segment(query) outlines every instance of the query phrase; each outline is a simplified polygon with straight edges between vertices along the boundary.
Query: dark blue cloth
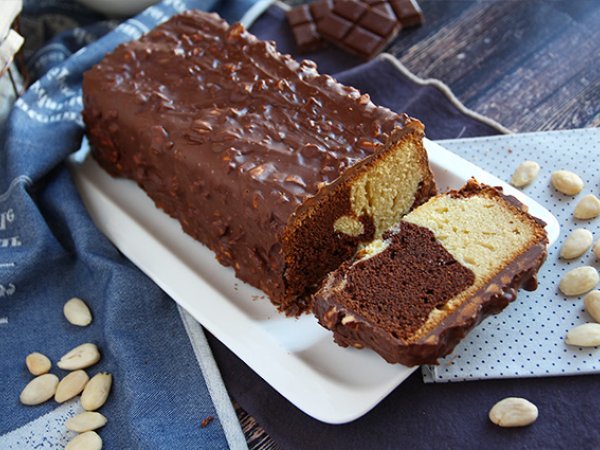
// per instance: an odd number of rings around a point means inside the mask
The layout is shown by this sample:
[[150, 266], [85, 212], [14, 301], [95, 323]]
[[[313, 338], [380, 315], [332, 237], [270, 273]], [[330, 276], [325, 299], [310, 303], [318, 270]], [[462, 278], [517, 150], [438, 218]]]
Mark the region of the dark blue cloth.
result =
[[[80, 200], [67, 167], [66, 157], [80, 148], [83, 134], [81, 115], [81, 75], [119, 43], [131, 39], [153, 27], [158, 21], [184, 9], [198, 8], [208, 10], [223, 7], [229, 20], [238, 20], [252, 1], [227, 2], [190, 0], [186, 1], [167, 1], [153, 8], [154, 14], [142, 14], [106, 35], [115, 25], [110, 22], [91, 24], [62, 34], [32, 56], [30, 62], [34, 75], [43, 75], [17, 103], [3, 129], [0, 144], [0, 381], [0, 448], [2, 436], [56, 409], [54, 400], [33, 408], [19, 404], [19, 393], [31, 378], [24, 364], [26, 355], [35, 350], [45, 354], [54, 362], [52, 372], [61, 377], [68, 373], [56, 367], [57, 360], [71, 348], [86, 342], [96, 343], [102, 352], [102, 360], [87, 371], [91, 375], [105, 370], [114, 375], [112, 394], [100, 411], [110, 420], [100, 432], [106, 448], [206, 448], [215, 449], [228, 448], [224, 433], [175, 303], [121, 254], [94, 226]], [[91, 307], [94, 317], [93, 325], [83, 328], [69, 324], [63, 316], [63, 304], [74, 295], [83, 298]], [[216, 418], [207, 427], [200, 427], [201, 421], [209, 416]], [[29, 3], [28, 10], [34, 15], [36, 4]], [[73, 7], [73, 18], [81, 11], [81, 7]], [[66, 12], [67, 2], [58, 2]], [[42, 2], [38, 6], [45, 9], [49, 2]], [[82, 50], [78, 50], [91, 41], [96, 41]]]

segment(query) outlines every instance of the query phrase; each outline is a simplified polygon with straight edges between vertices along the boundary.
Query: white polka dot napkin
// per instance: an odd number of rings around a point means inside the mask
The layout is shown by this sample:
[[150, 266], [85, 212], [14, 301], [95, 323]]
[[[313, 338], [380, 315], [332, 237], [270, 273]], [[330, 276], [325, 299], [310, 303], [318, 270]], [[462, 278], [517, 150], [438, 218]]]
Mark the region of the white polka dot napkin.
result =
[[[566, 298], [557, 289], [564, 272], [586, 264], [600, 269], [600, 262], [590, 250], [580, 257], [570, 261], [559, 259], [559, 250], [566, 237], [576, 228], [585, 228], [594, 235], [594, 242], [600, 238], [600, 217], [590, 220], [578, 220], [573, 217], [574, 207], [584, 195], [592, 193], [600, 197], [600, 128], [509, 135], [481, 138], [438, 141], [439, 144], [504, 180], [509, 181], [515, 168], [524, 160], [532, 160], [540, 163], [541, 169], [536, 181], [522, 190], [529, 196], [535, 199], [555, 215], [561, 227], [560, 238], [550, 247], [548, 258], [539, 273], [539, 287], [535, 292], [519, 291], [517, 300], [511, 304], [499, 315], [490, 317], [472, 331], [449, 356], [441, 360], [439, 366], [423, 366], [423, 377], [426, 382], [457, 381], [490, 378], [547, 376], [600, 373], [600, 348], [579, 348], [564, 344], [565, 335], [573, 327], [593, 320], [584, 310], [582, 296]], [[551, 172], [562, 169], [572, 170], [586, 182], [583, 191], [574, 197], [564, 195], [555, 190], [550, 183]]]

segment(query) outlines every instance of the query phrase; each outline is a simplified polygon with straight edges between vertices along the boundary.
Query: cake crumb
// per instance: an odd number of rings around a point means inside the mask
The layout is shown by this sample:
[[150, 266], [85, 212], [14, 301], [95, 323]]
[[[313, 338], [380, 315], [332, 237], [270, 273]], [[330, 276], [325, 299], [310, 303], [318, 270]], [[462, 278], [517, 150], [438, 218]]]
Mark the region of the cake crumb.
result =
[[201, 421], [201, 425], [200, 423], [201, 428], [205, 428], [206, 427], [214, 420], [214, 416], [210, 415], [209, 415]]

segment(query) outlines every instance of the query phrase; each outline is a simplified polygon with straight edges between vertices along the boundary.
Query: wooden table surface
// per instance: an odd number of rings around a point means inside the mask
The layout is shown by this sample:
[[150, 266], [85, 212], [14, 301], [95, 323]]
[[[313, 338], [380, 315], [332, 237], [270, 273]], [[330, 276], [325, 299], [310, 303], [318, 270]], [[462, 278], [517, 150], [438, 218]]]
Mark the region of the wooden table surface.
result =
[[[421, 28], [403, 31], [386, 51], [395, 55], [413, 73], [423, 78], [435, 78], [443, 81], [466, 106], [495, 120], [515, 132], [523, 132], [600, 126], [600, 0], [418, 0], [424, 12], [426, 22]], [[238, 413], [251, 450], [270, 450], [279, 448], [252, 418], [238, 407]], [[308, 2], [300, 0], [283, 0], [290, 5]]]
[[492, 118], [514, 131], [532, 131], [600, 126], [600, 2], [596, 0], [563, 0], [559, 1], [521, 0], [476, 1], [472, 0], [420, 0], [427, 22], [423, 27], [400, 36], [388, 50], [395, 55], [414, 73], [425, 78], [436, 78], [445, 82], [466, 106]]

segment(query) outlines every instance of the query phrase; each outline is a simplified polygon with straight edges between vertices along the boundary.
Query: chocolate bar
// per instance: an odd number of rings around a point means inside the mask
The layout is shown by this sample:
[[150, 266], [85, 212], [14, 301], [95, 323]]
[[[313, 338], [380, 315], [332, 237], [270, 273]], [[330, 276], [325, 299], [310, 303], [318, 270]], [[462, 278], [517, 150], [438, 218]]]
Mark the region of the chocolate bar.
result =
[[[293, 33], [300, 53], [304, 53], [317, 50], [325, 46], [326, 42], [324, 38], [351, 52], [367, 58], [371, 58], [388, 45], [402, 28], [411, 27], [421, 24], [423, 20], [422, 10], [415, 0], [361, 0], [357, 1], [339, 0], [320, 0], [307, 5], [302, 5], [290, 10], [287, 15]], [[325, 18], [325, 23], [320, 25]]]
[[397, 34], [401, 26], [397, 19], [364, 2], [352, 1], [337, 1], [334, 5], [330, 13], [317, 23], [317, 29], [324, 38], [351, 52], [368, 59], [379, 53]]
[[359, 2], [368, 4], [371, 8], [398, 20], [403, 28], [413, 27], [422, 24], [424, 19], [422, 11], [416, 0], [360, 0]]
[[308, 5], [308, 4], [301, 5], [288, 11], [287, 16], [288, 22], [292, 29], [299, 53], [305, 53], [317, 50], [325, 46], [326, 42], [317, 30], [317, 23], [333, 9], [333, 0], [321, 0]]

